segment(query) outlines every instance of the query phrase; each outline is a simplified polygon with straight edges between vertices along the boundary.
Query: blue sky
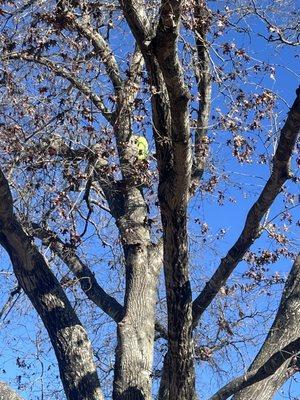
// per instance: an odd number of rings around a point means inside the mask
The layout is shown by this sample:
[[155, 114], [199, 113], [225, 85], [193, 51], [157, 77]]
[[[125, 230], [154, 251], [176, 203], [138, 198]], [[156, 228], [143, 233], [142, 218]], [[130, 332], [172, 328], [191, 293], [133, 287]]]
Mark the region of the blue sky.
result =
[[[214, 144], [211, 161], [216, 163], [219, 172], [223, 169], [230, 178], [226, 193], [236, 199], [236, 203], [226, 200], [223, 206], [218, 206], [216, 193], [203, 195], [198, 193], [190, 205], [191, 219], [199, 218], [210, 226], [209, 244], [192, 246], [193, 253], [191, 259], [195, 265], [191, 276], [196, 277], [202, 274], [209, 277], [221, 258], [233, 244], [242, 229], [247, 211], [256, 198], [269, 173], [268, 165], [240, 164], [231, 157], [231, 150], [220, 144]], [[5, 373], [0, 371], [1, 379], [12, 382], [12, 386], [16, 386], [15, 375], [25, 371], [27, 375], [25, 381], [33, 383], [37, 394], [30, 395], [30, 385], [27, 392], [21, 392], [25, 399], [31, 400], [40, 399], [40, 389], [51, 378], [55, 384], [57, 372], [52, 368], [53, 354], [38, 340], [46, 335], [40, 325], [35, 326], [38, 321], [34, 313], [27, 311], [28, 302], [22, 297], [17, 304], [21, 311], [21, 317], [13, 309], [4, 322], [0, 338], [0, 357]], [[277, 92], [283, 98], [278, 103], [278, 127], [285, 118], [288, 108], [286, 104], [291, 105], [295, 95], [295, 90], [299, 83], [299, 51], [291, 47], [277, 48], [254, 33], [262, 30], [262, 24], [255, 19], [249, 21], [254, 32], [250, 39], [248, 35], [232, 33], [227, 35], [229, 41], [233, 40], [239, 48], [246, 48], [252, 58], [272, 64], [276, 69], [275, 78], [268, 75], [261, 81], [255, 78], [251, 84], [244, 84], [244, 90], [250, 93], [258, 90], [263, 86]], [[229, 350], [229, 354], [234, 360], [234, 367], [231, 371], [230, 363], [223, 363], [227, 373], [223, 379], [215, 373], [212, 379], [212, 368], [202, 362], [197, 367], [198, 376], [197, 385], [204, 398], [211, 394], [230, 377], [243, 370], [236, 352]], [[281, 287], [275, 286], [271, 295], [251, 299], [251, 306], [258, 310], [269, 309], [271, 316], [279, 300]], [[286, 275], [291, 267], [291, 261], [281, 260], [271, 267], [270, 275], [276, 270]], [[105, 320], [94, 310], [99, 328], [99, 334], [110, 336], [111, 325], [106, 325]], [[1, 252], [2, 265], [1, 280], [4, 285], [6, 281], [5, 272], [11, 270], [7, 257]], [[213, 108], [225, 108], [216, 86], [213, 92]], [[234, 282], [240, 280], [242, 274], [246, 269], [245, 263], [241, 263], [230, 280]], [[283, 209], [282, 197], [277, 199], [269, 216], [275, 215]], [[120, 59], [129, 36], [123, 37], [121, 45], [117, 34], [115, 46], [120, 50]], [[28, 365], [32, 362], [32, 367], [16, 367], [16, 360], [18, 353], [21, 359], [26, 358]], [[272, 321], [271, 317], [264, 323], [260, 320], [260, 334], [266, 333]], [[222, 228], [227, 229], [226, 237], [215, 244], [215, 235]], [[108, 266], [101, 267], [101, 279], [104, 283], [111, 271]], [[253, 246], [257, 249], [270, 246], [269, 242], [262, 238]], [[255, 353], [255, 347], [248, 345], [248, 354], [246, 358], [250, 362]], [[286, 398], [290, 383], [283, 388], [285, 395], [278, 394], [274, 400]], [[292, 386], [295, 395], [300, 392], [300, 383], [295, 382]], [[199, 225], [191, 224], [192, 233], [199, 236]], [[232, 189], [230, 181], [234, 181], [241, 186], [242, 190]], [[7, 291], [3, 293], [0, 305], [6, 300], [10, 288], [7, 285]], [[151, 145], [153, 145], [150, 128], [147, 133]], [[299, 246], [299, 233], [292, 232], [295, 237]], [[96, 254], [106, 260], [104, 248], [103, 254]], [[297, 188], [291, 184], [292, 190], [296, 192]], [[292, 212], [297, 216], [298, 208]], [[12, 321], [4, 330], [8, 320]], [[215, 135], [223, 135], [218, 130]], [[44, 372], [45, 380], [41, 379]], [[204, 323], [209, 323], [206, 317]], [[249, 330], [254, 329], [250, 325]], [[224, 137], [229, 135], [225, 132]]]

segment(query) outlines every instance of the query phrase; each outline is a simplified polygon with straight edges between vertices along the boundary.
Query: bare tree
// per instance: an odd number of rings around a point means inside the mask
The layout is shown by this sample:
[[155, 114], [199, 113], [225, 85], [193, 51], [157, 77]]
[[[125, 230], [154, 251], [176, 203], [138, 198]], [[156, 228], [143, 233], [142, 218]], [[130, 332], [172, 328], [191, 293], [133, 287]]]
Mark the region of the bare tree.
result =
[[[228, 280], [242, 261], [247, 260], [257, 267], [276, 261], [282, 253], [290, 259], [295, 256], [288, 239], [267, 216], [278, 195], [284, 191], [288, 199], [294, 198], [286, 186], [289, 179], [298, 182], [292, 172], [291, 163], [300, 128], [300, 88], [282, 128], [271, 136], [267, 129], [268, 120], [275, 116], [276, 96], [270, 89], [263, 88], [260, 93], [251, 93], [241, 87], [240, 78], [247, 82], [249, 72], [274, 75], [274, 67], [251, 58], [244, 49], [225, 39], [218, 42], [219, 38], [233, 27], [237, 33], [246, 29], [240, 21], [255, 15], [270, 28], [275, 26], [254, 3], [250, 8], [239, 3], [234, 10], [226, 6], [223, 12], [208, 8], [204, 1], [196, 0], [188, 4], [180, 0], [103, 2], [62, 0], [46, 2], [38, 1], [1, 2], [1, 93], [3, 104], [0, 111], [1, 124], [0, 217], [0, 243], [10, 257], [16, 279], [44, 324], [55, 353], [66, 397], [71, 400], [104, 399], [97, 369], [97, 355], [82, 320], [91, 304], [104, 312], [117, 325], [112, 394], [113, 400], [152, 399], [152, 380], [160, 376], [159, 399], [196, 400], [195, 358], [209, 361], [212, 352], [223, 346], [202, 346], [195, 338], [201, 331], [203, 316], [221, 292], [230, 295]], [[189, 205], [199, 192], [218, 193], [219, 203], [224, 197], [213, 166], [207, 167], [218, 142], [210, 129], [230, 132], [231, 138], [223, 142], [240, 164], [251, 162], [251, 156], [257, 154], [258, 164], [270, 162], [270, 173], [247, 214], [241, 233], [208, 279], [193, 292], [191, 282], [191, 252], [189, 246], [189, 223], [194, 217]], [[268, 400], [297, 369], [300, 339], [295, 311], [299, 308], [296, 283], [299, 279], [299, 261], [297, 257], [286, 285], [276, 318], [261, 349], [246, 375], [235, 379], [215, 394], [211, 399], [224, 399], [235, 394], [236, 399], [262, 398]], [[117, 254], [117, 276], [121, 283], [114, 286], [115, 293], [103, 284], [108, 274], [95, 273], [92, 266], [94, 257], [99, 261], [102, 250], [108, 247]], [[251, 253], [249, 248], [264, 234], [277, 242], [279, 248], [259, 254]], [[161, 268], [165, 287], [167, 325], [156, 308]], [[166, 349], [159, 372], [153, 366], [155, 339], [165, 341]], [[294, 47], [298, 43], [277, 21], [276, 42]], [[212, 90], [224, 94], [225, 108], [215, 112], [212, 107]], [[86, 301], [81, 309], [69, 289], [78, 284]], [[227, 320], [223, 316], [218, 319], [218, 330], [234, 336]], [[278, 213], [292, 223], [290, 208], [286, 207]], [[110, 237], [110, 228], [118, 233], [112, 245], [104, 236]], [[155, 153], [147, 154], [151, 137], [155, 144]], [[263, 278], [252, 271], [252, 277], [258, 285]], [[275, 146], [269, 155], [268, 142]], [[51, 257], [45, 256], [44, 249], [51, 252]], [[253, 135], [256, 131], [258, 140], [254, 143]], [[207, 228], [202, 224], [203, 236]]]

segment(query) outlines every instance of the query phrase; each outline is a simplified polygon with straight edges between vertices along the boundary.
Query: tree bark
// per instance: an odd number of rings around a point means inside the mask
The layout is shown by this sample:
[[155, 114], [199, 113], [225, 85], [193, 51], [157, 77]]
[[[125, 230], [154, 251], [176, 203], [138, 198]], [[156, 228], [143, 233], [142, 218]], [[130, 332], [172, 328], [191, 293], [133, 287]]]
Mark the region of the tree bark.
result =
[[115, 369], [113, 389], [113, 400], [141, 399], [146, 400], [151, 400], [153, 354], [157, 281], [161, 263], [154, 260], [155, 246], [151, 243], [148, 222], [148, 210], [143, 194], [142, 184], [132, 156], [129, 141], [133, 133], [131, 125], [131, 105], [126, 92], [119, 94], [116, 120], [114, 127], [123, 180], [119, 183], [122, 200], [122, 207], [114, 208], [113, 216], [115, 217], [124, 252], [125, 264], [125, 286], [124, 311], [122, 320], [118, 322], [117, 335], [117, 344], [115, 356]]
[[268, 378], [274, 375], [283, 364], [289, 360], [291, 366], [299, 365], [300, 342], [300, 338], [298, 338], [287, 345], [279, 350], [270, 357], [262, 366], [255, 370], [250, 371], [245, 374], [234, 379], [223, 387], [215, 394], [209, 400], [225, 400], [227, 399], [239, 391], [251, 386]]
[[55, 352], [64, 389], [68, 400], [102, 400], [103, 398], [93, 358], [92, 349], [85, 330], [81, 324], [68, 299], [56, 278], [49, 268], [44, 258], [34, 245], [17, 220], [13, 213], [13, 203], [11, 193], [6, 179], [0, 169], [0, 243], [9, 254], [17, 280], [40, 316], [48, 333]]
[[135, 244], [135, 245], [125, 245], [126, 273], [125, 317], [118, 324], [118, 344], [116, 350], [115, 372], [113, 396], [113, 400], [150, 400], [151, 398], [152, 377], [151, 379], [153, 356], [154, 330], [157, 280], [159, 268], [155, 267], [155, 262], [151, 255], [151, 246]]
[[0, 400], [23, 400], [18, 394], [9, 387], [6, 383], [2, 382], [0, 382]]
[[197, 186], [203, 175], [209, 151], [209, 141], [207, 136], [208, 130], [208, 126], [210, 117], [211, 101], [212, 81], [210, 67], [210, 62], [209, 45], [206, 36], [210, 25], [211, 13], [207, 7], [205, 2], [197, 0], [194, 10], [194, 17], [196, 22], [195, 33], [194, 33], [197, 52], [197, 57], [195, 61], [195, 76], [197, 83], [199, 102], [197, 125], [195, 133], [195, 145], [192, 176], [193, 180], [192, 185], [192, 190]]
[[181, 0], [162, 1], [159, 14], [160, 18], [155, 32], [149, 28], [149, 24], [143, 12], [137, 5], [141, 2], [135, 1], [121, 1], [126, 19], [142, 51], [152, 86], [155, 92], [152, 98], [152, 108], [159, 175], [159, 185], [158, 194], [161, 210], [163, 228], [164, 250], [164, 267], [168, 314], [168, 336], [169, 352], [167, 373], [168, 399], [192, 400], [194, 396], [195, 375], [194, 370], [192, 328], [192, 299], [189, 278], [189, 270], [187, 232], [187, 206], [191, 179], [192, 159], [188, 109], [189, 93], [184, 81], [183, 74], [178, 55], [177, 43], [182, 4]]
[[[192, 164], [192, 158], [188, 110], [189, 92], [184, 82], [183, 75], [177, 52], [177, 42], [182, 5], [180, 1], [162, 1], [160, 12], [160, 18], [155, 37], [152, 42], [154, 54], [157, 58], [167, 92], [170, 111], [169, 136], [171, 143], [171, 158], [159, 160], [159, 170], [160, 176], [158, 193], [160, 202], [164, 242], [164, 269], [168, 314], [168, 350], [166, 375], [168, 384], [168, 399], [192, 400], [194, 398], [195, 382], [192, 329], [192, 296], [189, 278], [188, 242], [187, 227], [187, 208], [191, 178]], [[162, 146], [158, 142], [158, 147]]]
[[[248, 370], [252, 371], [259, 368], [277, 351], [300, 337], [300, 326], [299, 322], [300, 316], [300, 256], [298, 256], [295, 261], [291, 270], [283, 292], [280, 304], [274, 321], [266, 339], [255, 359]], [[274, 375], [258, 383], [254, 384], [239, 392], [234, 396], [233, 400], [253, 400], [251, 399], [271, 400], [275, 394], [283, 384], [297, 369], [295, 364], [291, 364], [289, 359], [278, 369]]]
[[165, 244], [164, 251], [164, 265], [167, 297], [168, 315], [168, 338], [169, 350], [167, 372], [168, 390], [169, 392], [168, 399], [193, 399], [195, 382], [193, 351], [192, 326], [192, 310], [191, 306], [192, 300], [189, 278], [186, 221], [186, 210], [162, 211]]

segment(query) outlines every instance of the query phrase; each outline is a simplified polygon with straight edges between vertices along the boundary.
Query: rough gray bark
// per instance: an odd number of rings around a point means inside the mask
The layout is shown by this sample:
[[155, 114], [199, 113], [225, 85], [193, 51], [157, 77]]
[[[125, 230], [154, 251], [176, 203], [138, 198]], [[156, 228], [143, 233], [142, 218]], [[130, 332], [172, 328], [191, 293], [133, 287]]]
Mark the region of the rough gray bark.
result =
[[18, 394], [9, 387], [6, 383], [2, 382], [0, 382], [0, 400], [23, 400]]
[[168, 380], [169, 399], [193, 399], [195, 380], [193, 353], [192, 324], [192, 316], [191, 311], [192, 297], [189, 276], [188, 243], [187, 230], [187, 206], [191, 179], [192, 161], [188, 106], [189, 94], [184, 82], [182, 70], [178, 57], [177, 42], [179, 30], [179, 23], [182, 5], [180, 1], [162, 1], [159, 21], [155, 38], [153, 40], [153, 51], [158, 61], [167, 91], [168, 95], [170, 111], [170, 122], [169, 135], [171, 142], [172, 159], [167, 161], [161, 160], [159, 187], [158, 193], [160, 202], [164, 241], [164, 266], [168, 315], [168, 337], [169, 357]]
[[[188, 110], [189, 93], [184, 83], [182, 71], [177, 52], [177, 41], [181, 8], [181, 2], [162, 2], [159, 21], [155, 35], [148, 48], [144, 49], [146, 64], [151, 81], [159, 94], [153, 96], [152, 100], [155, 141], [158, 156], [159, 176], [159, 197], [164, 234], [164, 265], [168, 312], [168, 343], [169, 349], [166, 361], [169, 367], [164, 370], [164, 381], [167, 386], [167, 398], [193, 399], [194, 393], [194, 386], [195, 382], [193, 356], [193, 343], [191, 325], [191, 291], [189, 279], [186, 218], [186, 213], [191, 176], [192, 160]], [[135, 30], [134, 22], [132, 24], [133, 30]]]
[[[164, 398], [193, 398], [192, 357], [190, 351], [192, 344], [192, 333], [189, 327], [189, 305], [191, 293], [189, 288], [186, 247], [185, 214], [188, 191], [185, 185], [190, 183], [191, 174], [189, 160], [191, 153], [188, 133], [186, 107], [189, 95], [185, 90], [176, 48], [181, 5], [180, 1], [162, 2], [159, 14], [160, 18], [156, 31], [152, 32], [146, 22], [144, 13], [139, 13], [136, 2], [128, 1], [121, 2], [126, 19], [143, 53], [151, 82], [161, 95], [152, 97], [153, 116], [160, 178], [159, 189], [159, 196], [164, 234], [164, 264], [168, 309], [169, 349], [166, 364], [169, 372], [163, 371], [163, 382], [169, 386], [169, 391], [163, 388]], [[290, 112], [281, 134], [276, 153], [273, 160], [273, 171], [261, 195], [248, 214], [244, 229], [238, 240], [221, 263], [215, 274], [206, 285], [203, 291], [193, 303], [193, 326], [195, 327], [202, 314], [216, 295], [252, 243], [259, 236], [260, 230], [259, 223], [281, 189], [284, 182], [290, 177], [289, 164], [291, 155], [299, 130], [298, 116], [299, 100], [297, 91], [297, 98]], [[204, 62], [206, 54], [202, 44], [198, 42], [198, 51]], [[209, 95], [208, 88], [202, 93], [204, 110], [208, 111], [205, 102]], [[207, 69], [203, 71], [202, 81], [207, 83], [209, 78]], [[145, 21], [144, 28], [139, 22]], [[200, 140], [201, 130], [196, 140]], [[178, 353], [182, 356], [179, 361]]]
[[196, 187], [204, 172], [206, 159], [207, 159], [209, 149], [207, 133], [210, 115], [211, 103], [211, 83], [210, 60], [209, 47], [206, 35], [210, 25], [210, 12], [204, 1], [197, 1], [194, 12], [194, 16], [197, 23], [195, 34], [195, 41], [197, 52], [197, 56], [195, 60], [195, 76], [197, 81], [199, 100], [199, 104], [197, 126], [195, 134], [195, 145], [192, 178], [193, 176], [193, 186]]
[[157, 270], [154, 265], [152, 269], [150, 262], [151, 258], [150, 254], [151, 250], [148, 246], [141, 246], [137, 245], [132, 248], [125, 249], [126, 265], [126, 285], [127, 283], [125, 298], [125, 316], [118, 325], [118, 344], [116, 350], [115, 373], [114, 384], [113, 399], [151, 399], [151, 377], [153, 353], [154, 329], [154, 314], [156, 295], [156, 286]]
[[290, 365], [294, 366], [299, 363], [300, 343], [300, 338], [298, 338], [287, 345], [279, 350], [270, 357], [260, 368], [251, 371], [241, 376], [236, 378], [232, 381], [223, 387], [214, 395], [209, 400], [226, 400], [238, 391], [260, 382], [276, 374], [280, 367], [284, 365], [285, 362], [290, 361]]
[[[291, 270], [283, 292], [280, 304], [274, 321], [266, 339], [250, 367], [249, 372], [257, 369], [264, 365], [271, 356], [278, 351], [278, 349], [286, 346], [300, 337], [300, 326], [299, 322], [300, 318], [300, 256], [298, 256], [295, 261]], [[291, 364], [291, 360], [287, 360], [276, 372], [274, 375], [239, 392], [234, 396], [233, 400], [253, 400], [251, 399], [271, 400], [277, 391], [290, 376], [297, 371], [295, 362]]]
[[92, 349], [86, 333], [58, 281], [49, 268], [45, 260], [24, 231], [13, 213], [13, 202], [8, 183], [0, 169], [0, 243], [6, 250], [9, 255], [19, 284], [27, 295], [41, 318], [47, 330], [57, 358], [62, 382], [68, 400], [102, 400], [103, 398], [93, 358]]
[[[125, 259], [125, 281], [124, 312], [122, 320], [118, 322], [117, 335], [118, 343], [116, 349], [113, 394], [113, 400], [140, 399], [151, 399], [151, 389], [152, 381], [151, 376], [153, 357], [153, 352], [155, 317], [156, 291], [158, 275], [161, 264], [154, 260], [155, 246], [151, 243], [149, 227], [147, 223], [148, 213], [140, 182], [136, 182], [136, 173], [131, 159], [132, 155], [128, 143], [133, 133], [131, 127], [131, 105], [128, 92], [119, 93], [114, 130], [116, 138], [122, 176], [120, 197], [122, 198], [117, 207], [112, 208], [122, 243]], [[111, 203], [107, 195], [108, 202]]]
[[[175, 208], [180, 212], [180, 207], [184, 208], [187, 204], [189, 181], [191, 165], [191, 145], [189, 139], [189, 131], [187, 105], [189, 98], [189, 94], [183, 80], [183, 76], [177, 53], [177, 39], [179, 27], [179, 21], [181, 6], [181, 2], [162, 2], [160, 13], [160, 20], [156, 32], [150, 30], [148, 21], [142, 25], [138, 22], [145, 19], [145, 15], [137, 7], [137, 2], [123, 1], [122, 4], [126, 18], [142, 50], [148, 71], [154, 85], [159, 93], [154, 93], [152, 103], [154, 107], [153, 116], [158, 154], [158, 161], [161, 178], [160, 183], [160, 195]], [[151, 44], [147, 39], [152, 39]], [[167, 182], [170, 177], [171, 183]]]
[[150, 240], [148, 228], [145, 224], [146, 212], [145, 202], [139, 190], [135, 188], [127, 192], [128, 198], [125, 199], [125, 213], [117, 220], [123, 241], [123, 246], [125, 258], [126, 282], [124, 305], [124, 317], [118, 324], [118, 344], [116, 350], [115, 371], [113, 395], [113, 399], [151, 399], [151, 378], [154, 336], [155, 311], [157, 279], [160, 267], [154, 260], [152, 256], [152, 246]]
[[[207, 131], [210, 111], [211, 88], [210, 65], [209, 53], [206, 41], [206, 34], [208, 29], [210, 13], [205, 3], [196, 2], [194, 13], [195, 18], [198, 22], [197, 30], [195, 33], [195, 40], [197, 51], [197, 58], [195, 61], [195, 73], [198, 85], [199, 97], [200, 97], [198, 115], [197, 127], [195, 135], [195, 145], [191, 179], [190, 192], [193, 192], [201, 179], [204, 171], [205, 163], [208, 153]], [[165, 356], [159, 390], [158, 396], [159, 400], [165, 400], [170, 398], [170, 389], [172, 376], [172, 358], [171, 349], [169, 345], [169, 350]], [[194, 391], [190, 392], [187, 398], [191, 398], [195, 400], [198, 398], [192, 383], [189, 388]], [[174, 226], [172, 226], [171, 230], [174, 230]], [[174, 325], [176, 327], [176, 320]]]

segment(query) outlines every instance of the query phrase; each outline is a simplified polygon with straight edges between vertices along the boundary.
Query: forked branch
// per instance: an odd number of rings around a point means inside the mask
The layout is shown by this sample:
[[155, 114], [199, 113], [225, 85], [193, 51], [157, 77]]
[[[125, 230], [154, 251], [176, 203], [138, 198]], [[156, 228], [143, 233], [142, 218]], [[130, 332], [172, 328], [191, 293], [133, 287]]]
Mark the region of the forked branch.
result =
[[230, 382], [220, 389], [217, 393], [212, 396], [209, 400], [225, 400], [240, 390], [263, 380], [269, 377], [274, 374], [281, 365], [288, 360], [291, 359], [293, 363], [297, 364], [298, 357], [297, 355], [300, 351], [300, 337], [290, 343], [286, 346], [271, 356], [263, 366], [253, 371], [247, 373], [241, 376], [236, 378]]
[[290, 161], [292, 154], [300, 129], [300, 87], [296, 92], [296, 98], [288, 114], [287, 120], [282, 128], [276, 152], [273, 158], [273, 167], [272, 172], [258, 199], [253, 205], [248, 213], [244, 227], [238, 239], [221, 262], [219, 266], [213, 275], [206, 284], [204, 288], [197, 298], [193, 301], [193, 325], [196, 326], [200, 318], [217, 294], [235, 268], [242, 259], [246, 252], [253, 243], [260, 235], [260, 222], [267, 211], [270, 207], [281, 190], [283, 185], [287, 179], [291, 178], [290, 167]]
[[88, 97], [99, 110], [109, 123], [113, 124], [114, 120], [114, 113], [108, 110], [103, 101], [101, 97], [94, 93], [88, 85], [81, 80], [69, 70], [63, 66], [60, 65], [45, 57], [41, 56], [33, 55], [26, 52], [17, 52], [3, 55], [1, 58], [2, 61], [7, 60], [23, 60], [34, 63], [42, 65], [50, 69], [54, 73], [58, 76], [62, 77], [66, 79], [71, 83], [81, 92]]

